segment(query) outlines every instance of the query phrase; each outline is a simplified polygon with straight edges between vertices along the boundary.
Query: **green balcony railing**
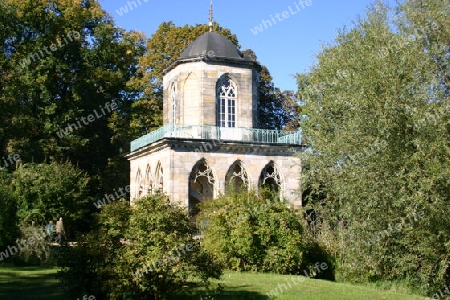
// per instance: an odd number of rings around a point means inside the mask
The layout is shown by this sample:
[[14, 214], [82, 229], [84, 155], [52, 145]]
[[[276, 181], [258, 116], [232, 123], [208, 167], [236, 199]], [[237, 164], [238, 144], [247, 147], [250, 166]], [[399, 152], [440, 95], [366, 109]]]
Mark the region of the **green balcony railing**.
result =
[[198, 139], [221, 140], [272, 144], [288, 144], [301, 145], [301, 132], [283, 131], [249, 128], [230, 128], [213, 126], [201, 125], [182, 126], [166, 125], [139, 138], [131, 142], [131, 151], [134, 151], [140, 148], [151, 144], [163, 138]]

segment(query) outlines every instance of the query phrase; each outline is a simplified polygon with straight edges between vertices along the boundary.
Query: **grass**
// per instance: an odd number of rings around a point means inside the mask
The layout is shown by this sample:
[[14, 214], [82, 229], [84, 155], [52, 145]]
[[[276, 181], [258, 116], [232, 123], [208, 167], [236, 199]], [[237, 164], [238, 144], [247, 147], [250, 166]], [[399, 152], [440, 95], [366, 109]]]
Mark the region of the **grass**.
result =
[[[299, 276], [286, 275], [268, 274], [240, 273], [227, 271], [221, 280], [214, 281], [215, 284], [220, 284], [225, 287], [221, 294], [203, 292], [204, 294], [212, 296], [210, 299], [250, 299], [259, 300], [268, 299], [291, 300], [303, 299], [306, 300], [327, 300], [331, 299], [346, 300], [405, 300], [411, 300], [428, 299], [420, 296], [411, 295], [389, 290], [383, 290], [372, 287], [361, 285], [356, 285], [304, 278], [305, 280], [296, 285], [292, 283], [292, 279]], [[176, 299], [199, 299], [199, 296], [191, 296], [183, 295]], [[270, 297], [266, 294], [276, 290], [279, 295]], [[279, 283], [282, 288], [280, 291]], [[277, 294], [272, 292], [273, 295]], [[287, 283], [291, 283], [291, 286]]]
[[56, 278], [57, 268], [29, 267], [1, 267], [0, 269], [0, 299], [9, 300], [39, 300], [43, 299], [50, 300], [68, 299], [64, 295], [62, 288]]
[[[337, 299], [342, 300], [366, 300], [370, 299], [395, 300], [417, 300], [426, 298], [418, 296], [410, 295], [388, 290], [381, 290], [374, 287], [330, 282], [322, 280], [306, 279], [294, 286], [291, 279], [299, 276], [269, 274], [241, 273], [226, 271], [222, 279], [213, 281], [215, 287], [219, 284], [224, 287], [222, 293], [208, 292], [200, 289], [194, 292], [195, 296], [182, 293], [174, 299], [200, 299], [199, 294], [211, 295], [202, 299], [248, 299], [252, 300], [275, 299], [286, 300], [290, 299], [319, 300]], [[71, 299], [63, 291], [61, 286], [55, 277], [57, 269], [53, 268], [33, 267], [0, 267], [0, 299], [10, 300], [39, 300], [44, 299], [48, 300]], [[278, 295], [270, 297], [266, 294], [277, 289]], [[292, 283], [290, 288], [288, 282]], [[279, 285], [283, 287], [281, 291]]]

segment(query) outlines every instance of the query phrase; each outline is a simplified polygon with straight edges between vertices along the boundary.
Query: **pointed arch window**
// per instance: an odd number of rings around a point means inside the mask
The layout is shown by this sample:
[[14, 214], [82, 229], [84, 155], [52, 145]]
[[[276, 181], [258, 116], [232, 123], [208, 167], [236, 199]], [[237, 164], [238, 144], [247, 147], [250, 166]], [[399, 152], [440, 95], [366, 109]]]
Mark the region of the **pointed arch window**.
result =
[[201, 202], [215, 198], [214, 197], [215, 178], [211, 167], [205, 159], [200, 159], [194, 166], [189, 176], [189, 213], [191, 217], [195, 217], [199, 211], [197, 205]]
[[156, 181], [155, 186], [155, 190], [159, 190], [162, 192], [164, 187], [163, 174], [163, 170], [162, 166], [160, 162], [158, 162], [155, 174], [155, 179]]
[[175, 82], [171, 84], [170, 95], [171, 95], [172, 113], [171, 120], [173, 125], [176, 125], [177, 121], [177, 98], [176, 100], [177, 92], [177, 86]]
[[135, 198], [141, 198], [143, 195], [144, 190], [142, 174], [140, 169], [139, 167], [137, 173], [136, 178], [136, 182], [135, 180], [136, 186], [136, 194]]
[[236, 127], [236, 106], [237, 92], [236, 85], [229, 77], [225, 75], [220, 78], [217, 85], [217, 109], [218, 107], [217, 116], [217, 126], [222, 127]]
[[239, 192], [248, 189], [249, 183], [248, 175], [243, 165], [242, 161], [237, 160], [229, 168], [225, 178], [225, 189], [226, 193], [233, 192]]
[[151, 172], [151, 168], [150, 165], [147, 165], [147, 167], [145, 177], [145, 191], [147, 195], [152, 195], [153, 193], [153, 176]]
[[270, 161], [263, 169], [260, 176], [260, 180], [259, 184], [265, 197], [269, 197], [272, 195], [276, 195], [281, 198], [282, 190], [282, 176], [278, 168], [273, 161]]

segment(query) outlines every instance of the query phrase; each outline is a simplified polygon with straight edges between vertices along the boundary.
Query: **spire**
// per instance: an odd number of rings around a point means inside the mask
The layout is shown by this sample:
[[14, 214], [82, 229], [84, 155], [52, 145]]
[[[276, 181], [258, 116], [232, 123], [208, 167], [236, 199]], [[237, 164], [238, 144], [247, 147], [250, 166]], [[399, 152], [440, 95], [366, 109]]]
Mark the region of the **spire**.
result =
[[211, 0], [210, 5], [209, 21], [209, 31], [212, 32], [213, 26], [213, 4], [212, 0]]

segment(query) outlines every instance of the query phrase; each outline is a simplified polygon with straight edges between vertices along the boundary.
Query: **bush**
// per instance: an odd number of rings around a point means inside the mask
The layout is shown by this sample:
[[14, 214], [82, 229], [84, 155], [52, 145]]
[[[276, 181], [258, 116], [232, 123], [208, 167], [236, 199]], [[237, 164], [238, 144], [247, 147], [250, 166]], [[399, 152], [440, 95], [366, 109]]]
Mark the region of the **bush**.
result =
[[27, 264], [44, 264], [51, 263], [51, 250], [46, 240], [47, 236], [42, 227], [31, 226], [24, 224], [20, 224], [19, 227], [21, 234], [21, 238], [16, 240], [18, 244], [20, 242], [21, 245], [26, 245], [19, 251], [19, 257]]
[[282, 274], [293, 274], [301, 272], [302, 256], [305, 247], [302, 238], [303, 229], [300, 216], [285, 202], [259, 196], [254, 192], [223, 196], [211, 201], [204, 202], [201, 206], [201, 211], [198, 217], [198, 222], [203, 234], [204, 247], [208, 252], [216, 254], [222, 263], [232, 270], [271, 272]]
[[[320, 242], [309, 232], [305, 231], [304, 237], [305, 245], [306, 249], [303, 255], [303, 260], [301, 268], [302, 270], [306, 270], [308, 274], [315, 273], [314, 278], [335, 281], [335, 261], [329, 251], [328, 252], [325, 243]], [[320, 272], [316, 272], [315, 266], [317, 262], [321, 263], [325, 263], [327, 265], [327, 269]]]
[[125, 245], [123, 241], [124, 236], [129, 224], [129, 220], [131, 213], [131, 208], [126, 200], [122, 199], [102, 207], [101, 212], [96, 215], [95, 222], [93, 229], [89, 234], [83, 235], [79, 235], [76, 239], [77, 243], [75, 247], [64, 244], [60, 247], [58, 258], [58, 265], [61, 269], [58, 273], [64, 284], [69, 294], [75, 297], [80, 297], [84, 295], [95, 295], [97, 299], [107, 299], [111, 289], [115, 289], [117, 284], [122, 280], [116, 267], [121, 264], [121, 257], [123, 254]]
[[123, 200], [104, 206], [98, 216], [96, 229], [88, 235], [80, 237], [77, 247], [63, 247], [59, 261], [62, 268], [60, 274], [74, 296], [83, 294], [95, 295], [97, 299], [159, 299], [167, 297], [183, 288], [190, 281], [200, 282], [206, 285], [209, 278], [219, 278], [222, 273], [222, 267], [214, 261], [213, 256], [201, 250], [199, 240], [193, 239], [196, 230], [195, 225], [191, 223], [185, 209], [169, 202], [167, 197], [160, 195], [154, 195], [135, 201], [133, 207], [129, 207], [127, 203]]
[[10, 175], [4, 170], [0, 170], [0, 207], [1, 205], [0, 214], [0, 245], [1, 249], [13, 244], [17, 238], [20, 234], [18, 227], [18, 225], [16, 213], [17, 209], [17, 205], [14, 199], [9, 190], [10, 180]]
[[127, 274], [133, 273], [132, 278], [126, 282], [124, 289], [129, 291], [136, 295], [148, 297], [150, 295], [155, 299], [165, 296], [180, 290], [189, 280], [196, 278], [207, 284], [209, 278], [219, 278], [222, 273], [222, 267], [216, 263], [211, 255], [201, 249], [199, 240], [193, 239], [196, 232], [196, 227], [190, 220], [186, 208], [170, 203], [167, 197], [162, 195], [156, 195], [144, 198], [135, 202], [130, 220], [130, 225], [126, 236], [130, 241], [125, 250], [124, 257], [124, 269]]
[[60, 217], [64, 217], [64, 223], [66, 231], [70, 230], [75, 223], [85, 222], [86, 213], [88, 212], [87, 207], [89, 200], [87, 193], [87, 187], [89, 179], [87, 175], [69, 163], [57, 163], [53, 162], [49, 164], [44, 163], [40, 164], [34, 164], [32, 163], [20, 165], [18, 169], [12, 174], [11, 186], [10, 190], [17, 203], [17, 215], [20, 220], [30, 223], [33, 221], [38, 225], [44, 226], [50, 220], [56, 220]]

